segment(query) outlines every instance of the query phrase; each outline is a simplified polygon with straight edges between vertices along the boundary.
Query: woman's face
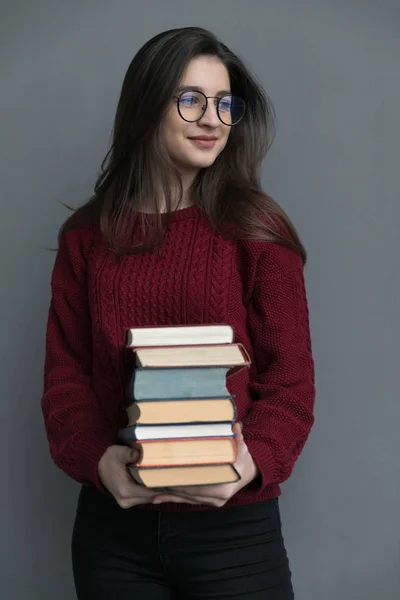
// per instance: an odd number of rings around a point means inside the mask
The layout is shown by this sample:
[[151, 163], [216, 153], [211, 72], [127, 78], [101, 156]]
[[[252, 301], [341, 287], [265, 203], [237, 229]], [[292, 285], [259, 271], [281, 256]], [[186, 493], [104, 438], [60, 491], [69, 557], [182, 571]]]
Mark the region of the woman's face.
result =
[[[222, 123], [218, 117], [216, 104], [217, 100], [209, 98], [206, 112], [198, 122], [187, 122], [179, 114], [176, 99], [172, 99], [170, 107], [162, 123], [162, 129], [165, 143], [169, 154], [174, 163], [183, 176], [195, 176], [200, 169], [211, 166], [226, 145], [230, 131], [230, 127]], [[225, 66], [217, 57], [209, 56], [199, 56], [190, 61], [182, 78], [177, 94], [187, 89], [194, 88], [202, 92], [208, 97], [220, 97], [230, 92], [230, 81], [228, 72]], [[188, 108], [192, 105], [189, 98]], [[182, 112], [187, 111], [184, 107]]]

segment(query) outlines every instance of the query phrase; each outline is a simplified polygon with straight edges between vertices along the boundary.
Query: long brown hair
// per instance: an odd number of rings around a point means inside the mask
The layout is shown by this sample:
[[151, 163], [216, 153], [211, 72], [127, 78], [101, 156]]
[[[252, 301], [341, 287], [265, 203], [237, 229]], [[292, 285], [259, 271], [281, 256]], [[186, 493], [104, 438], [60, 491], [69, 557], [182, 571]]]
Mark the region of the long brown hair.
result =
[[[67, 230], [88, 219], [99, 218], [102, 231], [111, 248], [119, 254], [140, 252], [156, 246], [162, 238], [165, 221], [160, 214], [160, 197], [165, 200], [167, 212], [167, 223], [173, 208], [178, 205], [182, 194], [181, 178], [163, 148], [160, 123], [177, 89], [188, 62], [199, 55], [211, 55], [219, 58], [227, 68], [230, 77], [232, 93], [240, 96], [246, 101], [246, 113], [241, 122], [232, 128], [227, 144], [212, 166], [200, 171], [193, 184], [192, 192], [196, 202], [203, 210], [215, 227], [223, 229], [225, 225], [241, 239], [270, 240], [287, 246], [297, 251], [306, 262], [306, 252], [293, 225], [284, 210], [261, 189], [261, 164], [275, 136], [275, 120], [274, 109], [269, 97], [240, 59], [210, 32], [201, 28], [187, 27], [162, 32], [151, 39], [136, 53], [125, 75], [114, 121], [112, 144], [102, 164], [92, 197], [84, 204], [74, 211], [60, 229], [60, 236]], [[132, 225], [136, 218], [141, 218], [143, 230], [151, 234], [135, 244], [131, 240]], [[149, 219], [144, 212], [153, 203], [151, 211], [159, 215], [158, 219]]]

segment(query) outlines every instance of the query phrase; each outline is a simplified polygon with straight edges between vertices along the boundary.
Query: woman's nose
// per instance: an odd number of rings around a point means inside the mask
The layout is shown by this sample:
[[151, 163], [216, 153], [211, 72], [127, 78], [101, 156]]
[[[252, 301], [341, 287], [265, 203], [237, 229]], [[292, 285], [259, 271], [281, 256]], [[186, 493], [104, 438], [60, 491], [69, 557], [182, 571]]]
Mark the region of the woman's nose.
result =
[[200, 120], [200, 124], [208, 125], [215, 127], [219, 125], [220, 121], [218, 115], [217, 106], [213, 100], [209, 101], [206, 110], [204, 114]]

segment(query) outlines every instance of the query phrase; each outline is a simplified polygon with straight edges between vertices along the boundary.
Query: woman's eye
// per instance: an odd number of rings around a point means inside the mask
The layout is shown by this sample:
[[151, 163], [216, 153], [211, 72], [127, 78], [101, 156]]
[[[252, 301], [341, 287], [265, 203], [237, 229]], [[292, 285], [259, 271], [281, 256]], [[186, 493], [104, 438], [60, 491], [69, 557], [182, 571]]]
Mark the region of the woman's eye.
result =
[[223, 100], [219, 103], [219, 107], [221, 111], [227, 112], [231, 110], [231, 102], [228, 100]]
[[189, 95], [191, 96], [185, 96], [180, 98], [180, 104], [183, 106], [187, 107], [196, 105], [198, 102], [199, 101], [197, 97], [193, 95]]

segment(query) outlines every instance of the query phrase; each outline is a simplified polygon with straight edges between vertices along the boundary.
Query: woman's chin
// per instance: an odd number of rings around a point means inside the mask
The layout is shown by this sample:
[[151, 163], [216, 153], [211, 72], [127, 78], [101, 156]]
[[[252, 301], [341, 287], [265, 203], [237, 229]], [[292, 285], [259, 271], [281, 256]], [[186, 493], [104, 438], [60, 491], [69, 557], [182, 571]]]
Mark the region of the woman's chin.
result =
[[205, 156], [190, 160], [190, 163], [188, 160], [187, 166], [188, 168], [197, 169], [202, 169], [210, 167], [215, 161], [216, 157], [214, 156], [215, 155], [207, 157]]
[[215, 162], [216, 156], [214, 155], [212, 156], [190, 157], [179, 157], [179, 161], [175, 158], [174, 162], [179, 171], [188, 175], [191, 174], [196, 174], [199, 170], [208, 168]]

